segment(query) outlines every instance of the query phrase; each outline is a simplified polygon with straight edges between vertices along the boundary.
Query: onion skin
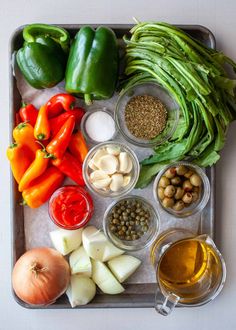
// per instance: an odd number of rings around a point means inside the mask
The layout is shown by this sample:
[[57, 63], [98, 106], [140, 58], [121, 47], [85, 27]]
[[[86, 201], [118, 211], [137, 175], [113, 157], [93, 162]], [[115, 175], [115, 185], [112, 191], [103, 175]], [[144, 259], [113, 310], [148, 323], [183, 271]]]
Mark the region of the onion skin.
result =
[[41, 248], [35, 248], [28, 251], [19, 258], [14, 267], [12, 275], [12, 283], [14, 291], [19, 298], [30, 305], [48, 305], [54, 303], [58, 297], [60, 297], [66, 290], [69, 284], [70, 278], [70, 269], [68, 263], [60, 253], [55, 250], [50, 248], [43, 247]]

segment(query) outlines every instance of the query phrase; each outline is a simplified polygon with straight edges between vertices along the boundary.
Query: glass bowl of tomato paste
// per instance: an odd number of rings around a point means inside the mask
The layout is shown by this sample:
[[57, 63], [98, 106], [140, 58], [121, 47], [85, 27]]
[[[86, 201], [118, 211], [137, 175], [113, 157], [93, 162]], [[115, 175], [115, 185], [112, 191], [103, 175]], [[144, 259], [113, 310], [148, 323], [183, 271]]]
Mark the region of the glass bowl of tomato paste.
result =
[[92, 216], [94, 208], [92, 199], [88, 192], [84, 188], [74, 185], [64, 186], [56, 190], [51, 197], [49, 203], [49, 214], [52, 221], [58, 226], [64, 229], [70, 230], [74, 230], [83, 227], [88, 223]]

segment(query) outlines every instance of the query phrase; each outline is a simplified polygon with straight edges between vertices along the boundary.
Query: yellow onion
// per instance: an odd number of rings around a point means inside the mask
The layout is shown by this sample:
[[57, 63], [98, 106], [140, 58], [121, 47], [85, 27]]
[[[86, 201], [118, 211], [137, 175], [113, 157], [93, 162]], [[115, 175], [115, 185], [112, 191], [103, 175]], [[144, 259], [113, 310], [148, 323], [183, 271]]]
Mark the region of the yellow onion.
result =
[[66, 291], [69, 284], [70, 276], [70, 269], [68, 263], [60, 253], [55, 250], [50, 248], [43, 247], [41, 248], [35, 248], [28, 251], [19, 258], [14, 267], [12, 275], [12, 282], [13, 288], [17, 296], [26, 303], [33, 305], [47, 305], [51, 304]]

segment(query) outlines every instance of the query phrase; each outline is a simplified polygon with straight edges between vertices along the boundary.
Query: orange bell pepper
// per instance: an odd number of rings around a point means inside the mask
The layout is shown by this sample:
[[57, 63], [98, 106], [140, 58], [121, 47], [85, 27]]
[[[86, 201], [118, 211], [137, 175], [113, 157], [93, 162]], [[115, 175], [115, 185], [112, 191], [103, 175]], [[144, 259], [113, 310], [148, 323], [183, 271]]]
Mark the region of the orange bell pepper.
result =
[[38, 149], [36, 153], [34, 161], [33, 161], [24, 174], [20, 181], [18, 189], [21, 192], [29, 187], [32, 181], [44, 173], [48, 167], [49, 159], [47, 156], [48, 155], [45, 149]]
[[53, 138], [47, 146], [46, 149], [49, 154], [55, 158], [57, 158], [61, 159], [65, 152], [69, 144], [71, 137], [75, 124], [75, 118], [72, 114], [66, 121], [54, 138]]
[[30, 183], [32, 184], [30, 187], [23, 191], [22, 195], [24, 201], [29, 207], [34, 208], [40, 207], [42, 205], [50, 198], [54, 191], [60, 187], [61, 186], [64, 179], [64, 175], [55, 167], [51, 166], [39, 177], [34, 180], [34, 181]]
[[10, 162], [12, 173], [17, 183], [19, 183], [26, 170], [27, 170], [30, 165], [32, 161], [32, 152], [24, 145], [16, 143], [13, 143], [8, 147], [7, 152], [7, 157]]
[[34, 137], [39, 140], [45, 140], [49, 139], [50, 135], [50, 128], [48, 116], [48, 109], [46, 105], [43, 105], [39, 110], [36, 122], [34, 128]]
[[33, 160], [36, 152], [40, 147], [36, 142], [34, 136], [34, 131], [33, 127], [29, 123], [25, 122], [20, 124], [14, 128], [13, 132], [13, 136], [15, 140], [17, 143], [18, 144], [26, 145], [32, 152], [33, 154], [32, 158]]
[[88, 152], [88, 148], [87, 146], [84, 138], [81, 131], [79, 131], [72, 135], [69, 145], [69, 149], [72, 154], [82, 163], [84, 160]]

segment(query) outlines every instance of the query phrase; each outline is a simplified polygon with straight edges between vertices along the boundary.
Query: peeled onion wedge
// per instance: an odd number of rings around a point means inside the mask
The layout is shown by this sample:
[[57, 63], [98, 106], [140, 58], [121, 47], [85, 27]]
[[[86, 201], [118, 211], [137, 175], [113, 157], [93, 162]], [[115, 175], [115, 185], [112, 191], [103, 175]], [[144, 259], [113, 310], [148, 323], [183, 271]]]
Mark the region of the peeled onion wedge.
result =
[[109, 260], [124, 253], [125, 252], [117, 248], [110, 242], [108, 240], [102, 232], [95, 227], [93, 226], [88, 226], [83, 230], [82, 234], [82, 238], [83, 246], [87, 254], [92, 258], [104, 262]]
[[92, 277], [93, 281], [97, 284], [101, 291], [107, 294], [117, 294], [121, 293], [125, 290], [122, 286], [113, 275], [105, 264], [97, 260], [92, 260]]
[[68, 254], [72, 251], [76, 249], [80, 246], [82, 239], [82, 229], [74, 230], [69, 230], [60, 229], [50, 232], [50, 237], [53, 244], [56, 250], [58, 250], [62, 255], [66, 255]]
[[71, 253], [69, 258], [69, 262], [71, 270], [71, 274], [77, 274], [86, 276], [91, 277], [92, 273], [92, 267], [91, 263], [90, 258], [85, 251], [83, 245], [76, 250]]
[[132, 256], [128, 255], [123, 255], [115, 258], [107, 262], [110, 269], [120, 283], [124, 282], [127, 278], [133, 274], [139, 266], [140, 266], [141, 262], [140, 260]]
[[70, 284], [66, 292], [67, 295], [70, 303], [72, 307], [78, 306], [81, 305], [85, 305], [89, 303], [94, 297], [96, 293], [96, 286], [94, 282], [88, 277], [80, 275], [72, 275], [70, 280]]

